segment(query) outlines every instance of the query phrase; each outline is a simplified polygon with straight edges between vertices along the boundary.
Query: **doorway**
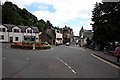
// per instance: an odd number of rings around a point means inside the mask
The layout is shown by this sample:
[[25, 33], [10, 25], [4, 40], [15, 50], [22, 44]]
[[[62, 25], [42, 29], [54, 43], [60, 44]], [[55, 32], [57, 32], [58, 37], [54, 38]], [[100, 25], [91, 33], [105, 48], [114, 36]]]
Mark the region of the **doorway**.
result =
[[10, 37], [10, 43], [14, 42], [13, 41], [13, 37]]

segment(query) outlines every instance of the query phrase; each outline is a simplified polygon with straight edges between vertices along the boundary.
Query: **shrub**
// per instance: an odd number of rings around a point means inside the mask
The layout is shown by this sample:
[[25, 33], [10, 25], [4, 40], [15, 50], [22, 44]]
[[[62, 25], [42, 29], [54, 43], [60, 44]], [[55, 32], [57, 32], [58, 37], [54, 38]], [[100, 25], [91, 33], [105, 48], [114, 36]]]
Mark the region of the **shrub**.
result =
[[[11, 45], [11, 48], [24, 49], [33, 49], [33, 43], [15, 43]], [[44, 44], [40, 44], [36, 43], [35, 45], [35, 49], [41, 50], [42, 49], [50, 49], [52, 47], [50, 45]]]

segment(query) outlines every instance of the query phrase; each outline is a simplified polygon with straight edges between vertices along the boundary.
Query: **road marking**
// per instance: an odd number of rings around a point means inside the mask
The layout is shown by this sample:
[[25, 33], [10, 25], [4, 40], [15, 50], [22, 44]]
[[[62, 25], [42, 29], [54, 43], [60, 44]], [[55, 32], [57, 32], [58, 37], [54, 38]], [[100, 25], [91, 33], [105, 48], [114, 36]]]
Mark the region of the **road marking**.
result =
[[71, 68], [71, 66], [70, 66], [62, 60], [58, 58], [57, 59], [64, 64], [75, 74], [76, 74], [76, 71]]
[[29, 59], [31, 58], [27, 58], [25, 59]]
[[3, 58], [1, 59], [5, 59], [7, 58]]
[[85, 51], [85, 50], [79, 47], [68, 47], [70, 48], [77, 49], [81, 49], [79, 50]]
[[81, 50], [86, 51], [84, 49], [80, 48]]
[[93, 54], [89, 54], [91, 55], [99, 60], [100, 60], [114, 67], [118, 69], [120, 69], [120, 67], [107, 61]]

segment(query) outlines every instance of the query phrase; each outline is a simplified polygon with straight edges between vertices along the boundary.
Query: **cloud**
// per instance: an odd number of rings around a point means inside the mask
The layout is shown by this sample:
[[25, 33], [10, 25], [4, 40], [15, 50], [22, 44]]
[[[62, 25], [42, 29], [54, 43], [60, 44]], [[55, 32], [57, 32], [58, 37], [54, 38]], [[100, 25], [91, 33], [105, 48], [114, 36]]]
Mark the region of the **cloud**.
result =
[[[86, 29], [91, 29], [90, 24], [91, 20], [90, 22], [92, 15], [92, 11], [91, 13], [92, 9], [93, 11], [94, 5], [96, 2], [100, 2], [103, 0], [9, 0], [11, 1], [19, 6], [19, 7], [23, 8], [23, 7], [27, 8], [31, 6], [33, 6], [33, 4], [36, 4], [36, 8], [34, 12], [33, 10], [31, 11], [36, 17], [37, 15], [38, 19], [44, 19], [46, 22], [46, 20], [50, 20], [51, 23], [55, 26], [64, 27], [65, 25], [65, 24], [69, 26], [74, 29], [75, 32], [73, 33], [77, 33], [74, 35], [78, 35], [78, 29], [80, 30], [82, 26]], [[51, 10], [53, 9], [53, 11], [49, 11]], [[48, 7], [52, 6], [51, 7], [51, 8]], [[29, 10], [31, 10], [30, 7]], [[40, 4], [42, 5], [39, 5]]]

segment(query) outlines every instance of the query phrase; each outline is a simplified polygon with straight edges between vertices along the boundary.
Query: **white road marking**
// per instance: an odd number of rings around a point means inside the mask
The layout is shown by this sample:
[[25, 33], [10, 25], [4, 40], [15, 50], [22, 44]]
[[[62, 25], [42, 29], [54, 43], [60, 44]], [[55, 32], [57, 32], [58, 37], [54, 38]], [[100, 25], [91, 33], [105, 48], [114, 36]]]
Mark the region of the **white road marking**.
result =
[[76, 71], [71, 68], [71, 66], [70, 66], [62, 60], [58, 58], [57, 59], [68, 67], [72, 72], [76, 74]]
[[5, 59], [7, 58], [3, 58], [1, 59]]
[[31, 58], [27, 58], [25, 59], [29, 59]]
[[107, 61], [93, 54], [91, 54], [92, 56], [108, 64], [118, 69], [120, 69], [120, 67]]
[[8, 46], [7, 48], [9, 48]]
[[86, 50], [79, 47], [68, 47], [70, 48], [77, 49], [82, 49], [80, 50], [84, 51]]

